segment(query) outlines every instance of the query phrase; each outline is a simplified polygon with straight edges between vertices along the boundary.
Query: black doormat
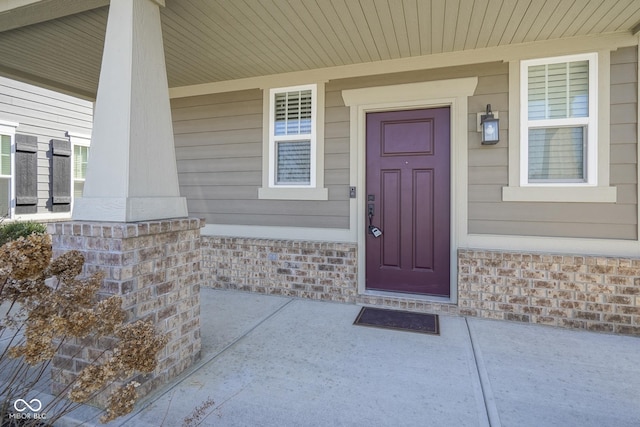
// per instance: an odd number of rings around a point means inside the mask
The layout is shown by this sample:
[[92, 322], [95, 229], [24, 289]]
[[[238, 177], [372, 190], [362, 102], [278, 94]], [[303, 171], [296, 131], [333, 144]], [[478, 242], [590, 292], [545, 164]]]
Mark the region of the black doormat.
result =
[[439, 335], [439, 322], [438, 315], [400, 311], [367, 307], [363, 307], [354, 322], [354, 325], [358, 325], [423, 333]]

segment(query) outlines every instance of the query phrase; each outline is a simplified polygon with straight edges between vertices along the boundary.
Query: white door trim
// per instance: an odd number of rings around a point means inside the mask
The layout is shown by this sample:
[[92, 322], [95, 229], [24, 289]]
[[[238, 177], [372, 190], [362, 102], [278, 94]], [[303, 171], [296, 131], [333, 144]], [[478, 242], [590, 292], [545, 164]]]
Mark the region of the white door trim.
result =
[[[446, 302], [457, 303], [457, 250], [467, 233], [467, 193], [468, 157], [467, 147], [468, 97], [474, 94], [478, 81], [476, 77], [346, 90], [341, 92], [346, 106], [350, 106], [350, 163], [351, 169], [350, 184], [358, 189], [357, 196], [351, 203], [350, 229], [355, 232], [358, 249], [358, 294], [367, 294], [365, 286], [366, 257], [365, 246], [365, 212], [366, 198], [364, 193], [366, 174], [366, 116], [367, 112], [399, 110], [421, 108], [449, 107], [451, 115], [451, 190], [451, 226], [450, 235], [451, 251], [450, 262], [451, 280], [450, 297]], [[442, 302], [442, 297], [433, 297], [434, 301]]]

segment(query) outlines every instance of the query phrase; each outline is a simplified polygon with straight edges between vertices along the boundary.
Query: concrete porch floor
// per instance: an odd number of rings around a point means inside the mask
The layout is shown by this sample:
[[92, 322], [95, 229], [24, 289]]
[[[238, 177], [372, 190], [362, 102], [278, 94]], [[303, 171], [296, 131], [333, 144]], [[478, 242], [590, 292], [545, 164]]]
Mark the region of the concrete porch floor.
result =
[[[209, 398], [216, 402], [207, 409], [199, 426], [530, 426], [617, 426], [640, 426], [640, 338], [635, 338], [469, 318], [440, 316], [441, 336], [371, 328], [351, 325], [361, 307], [357, 306], [203, 288], [201, 293], [202, 355], [197, 365], [157, 393], [144, 399], [129, 416], [111, 422], [108, 426], [157, 426], [180, 427], [196, 408]], [[97, 411], [90, 407], [83, 407], [55, 425], [97, 425]]]

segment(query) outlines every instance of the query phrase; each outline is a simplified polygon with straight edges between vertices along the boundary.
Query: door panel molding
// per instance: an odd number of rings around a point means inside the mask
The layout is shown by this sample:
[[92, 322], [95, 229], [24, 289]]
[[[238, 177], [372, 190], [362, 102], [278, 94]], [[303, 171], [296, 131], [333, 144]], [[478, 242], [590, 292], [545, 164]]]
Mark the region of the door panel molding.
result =
[[[413, 260], [412, 265], [414, 269], [420, 269], [433, 270], [435, 261], [435, 240], [424, 239], [424, 236], [433, 235], [435, 227], [434, 218], [434, 206], [430, 205], [428, 210], [422, 209], [423, 219], [421, 222], [417, 211], [421, 200], [427, 201], [431, 200], [435, 197], [434, 178], [434, 171], [429, 169], [417, 170], [413, 172], [413, 200], [417, 201], [413, 207], [413, 215], [412, 234], [414, 238], [412, 243], [413, 247]], [[420, 187], [423, 191], [417, 192]]]
[[[379, 221], [383, 231], [387, 229], [389, 236], [399, 236], [387, 245], [381, 249], [381, 260], [383, 266], [397, 268], [400, 266], [400, 248], [399, 232], [401, 224], [400, 203], [401, 185], [400, 170], [394, 169], [380, 170], [380, 183], [381, 193], [378, 201], [376, 201], [376, 207], [380, 213], [373, 219]], [[389, 200], [389, 203], [381, 204], [381, 202]]]

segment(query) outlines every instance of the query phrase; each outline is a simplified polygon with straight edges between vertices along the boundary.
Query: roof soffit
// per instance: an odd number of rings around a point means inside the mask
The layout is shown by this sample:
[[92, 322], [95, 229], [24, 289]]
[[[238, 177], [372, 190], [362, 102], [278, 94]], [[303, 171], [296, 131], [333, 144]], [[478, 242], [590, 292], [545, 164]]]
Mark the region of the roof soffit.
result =
[[[573, 2], [515, 0], [511, 1], [490, 0], [485, 6], [465, 0], [363, 0], [356, 2], [344, 0], [289, 1], [285, 0], [167, 0], [161, 14], [169, 87], [180, 87], [339, 67], [367, 67], [363, 64], [444, 55], [512, 45], [612, 33], [632, 34], [640, 20], [640, 3], [636, 0], [588, 0]], [[29, 25], [0, 32], [0, 74], [12, 77], [26, 76], [25, 80], [87, 96], [96, 93], [108, 8], [103, 7], [107, 0], [45, 0], [23, 8], [32, 10], [21, 21]], [[58, 6], [58, 12], [50, 19], [44, 19], [42, 9], [46, 4]], [[3, 15], [0, 11], [0, 31]]]

